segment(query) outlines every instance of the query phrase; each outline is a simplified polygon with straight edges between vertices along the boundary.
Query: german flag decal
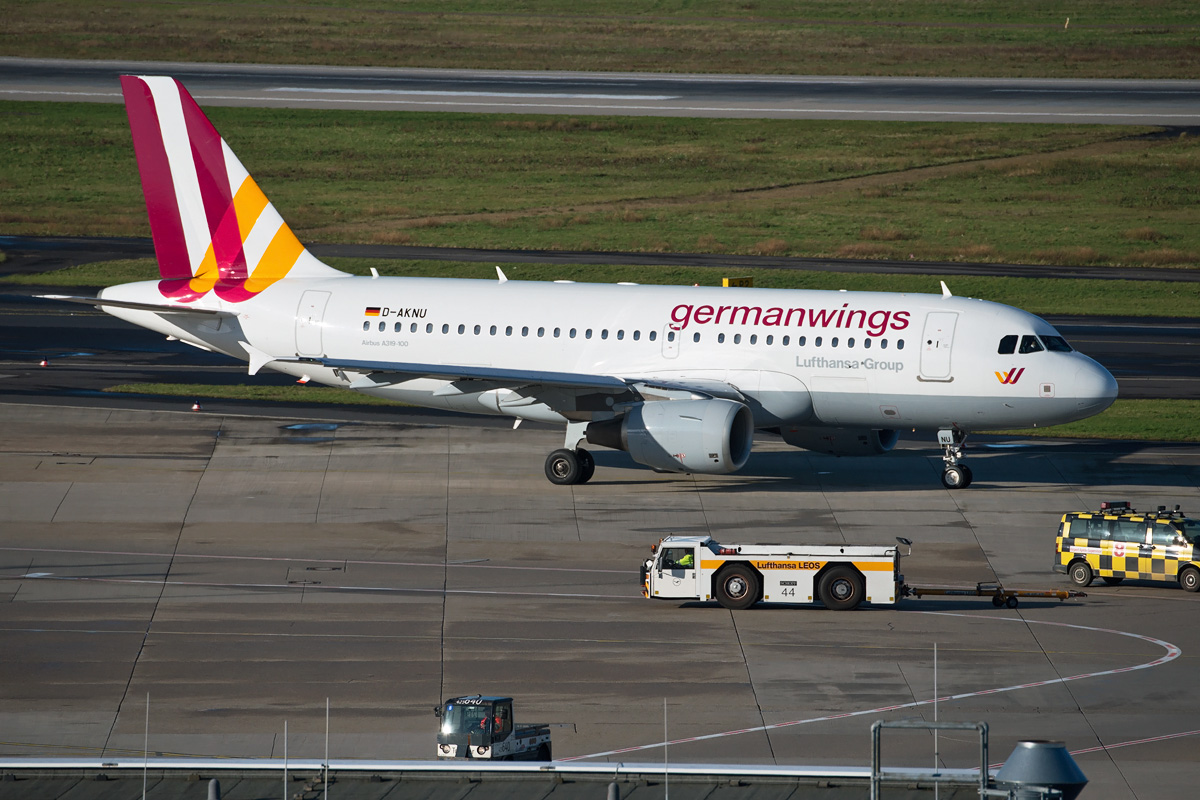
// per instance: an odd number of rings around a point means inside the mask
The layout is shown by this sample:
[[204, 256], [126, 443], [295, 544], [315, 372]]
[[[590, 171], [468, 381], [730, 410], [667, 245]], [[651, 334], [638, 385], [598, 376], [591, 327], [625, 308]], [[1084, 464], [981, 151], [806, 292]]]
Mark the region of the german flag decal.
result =
[[380, 316], [380, 307], [367, 307], [364, 312], [365, 316], [371, 317], [375, 317]]

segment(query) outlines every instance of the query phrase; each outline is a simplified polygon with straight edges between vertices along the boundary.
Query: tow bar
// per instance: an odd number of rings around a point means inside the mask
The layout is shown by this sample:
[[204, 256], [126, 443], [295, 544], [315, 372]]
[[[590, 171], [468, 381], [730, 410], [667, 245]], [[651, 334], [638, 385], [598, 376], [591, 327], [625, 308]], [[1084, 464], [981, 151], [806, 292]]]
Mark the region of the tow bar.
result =
[[974, 588], [934, 587], [903, 585], [901, 595], [906, 597], [911, 596], [919, 599], [924, 596], [961, 596], [990, 597], [993, 607], [1006, 607], [1011, 609], [1019, 607], [1019, 597], [1031, 597], [1054, 598], [1064, 601], [1068, 599], [1087, 597], [1085, 593], [1077, 590], [1069, 589], [1040, 590], [1022, 589], [1006, 589], [999, 583], [980, 582]]

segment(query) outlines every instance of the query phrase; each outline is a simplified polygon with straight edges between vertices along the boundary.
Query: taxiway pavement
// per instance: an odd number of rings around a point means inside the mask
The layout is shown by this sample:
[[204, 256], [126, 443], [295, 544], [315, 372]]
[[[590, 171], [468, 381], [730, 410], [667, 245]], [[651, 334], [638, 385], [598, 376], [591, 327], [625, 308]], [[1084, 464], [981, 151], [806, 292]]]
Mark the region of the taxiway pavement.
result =
[[[1014, 611], [960, 598], [905, 600], [896, 606], [831, 613], [818, 607], [739, 610], [643, 600], [637, 565], [667, 533], [708, 533], [723, 541], [887, 543], [902, 535], [915, 541], [903, 568], [910, 583], [969, 583], [998, 579], [1013, 587], [1061, 587], [1066, 579], [1049, 571], [1059, 514], [1112, 499], [1200, 508], [1200, 446], [990, 440], [971, 454], [976, 483], [966, 492], [941, 489], [937, 449], [910, 444], [879, 458], [834, 459], [760, 440], [745, 471], [715, 478], [661, 475], [636, 467], [621, 453], [597, 452], [597, 477], [586, 486], [552, 487], [541, 474], [544, 454], [561, 443], [558, 431], [479, 426], [466, 417], [348, 423], [291, 418], [286, 409], [249, 415], [129, 410], [116, 400], [94, 408], [4, 403], [0, 415], [0, 754], [124, 756], [142, 752], [148, 695], [150, 753], [280, 758], [286, 721], [292, 758], [322, 756], [327, 697], [334, 757], [422, 759], [433, 755], [434, 705], [443, 697], [476, 692], [514, 695], [519, 720], [554, 723], [555, 757], [629, 762], [662, 759], [664, 698], [672, 762], [867, 764], [870, 724], [876, 719], [933, 718], [936, 693], [940, 720], [989, 722], [994, 762], [1025, 737], [1064, 740], [1089, 778], [1088, 798], [1190, 797], [1196, 765], [1198, 598], [1177, 588], [1138, 582], [1089, 588], [1085, 601], [1025, 601]], [[893, 767], [933, 764], [933, 742], [922, 733], [888, 737], [884, 757]], [[970, 766], [977, 750], [973, 738], [942, 735], [940, 757], [948, 766]]]

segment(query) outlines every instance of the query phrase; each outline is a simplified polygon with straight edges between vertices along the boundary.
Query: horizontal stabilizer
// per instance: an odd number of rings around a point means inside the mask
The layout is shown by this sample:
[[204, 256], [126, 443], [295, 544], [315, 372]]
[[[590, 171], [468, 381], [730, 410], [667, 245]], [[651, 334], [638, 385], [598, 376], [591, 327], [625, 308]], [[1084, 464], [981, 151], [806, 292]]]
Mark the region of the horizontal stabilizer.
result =
[[41, 299], [92, 305], [98, 307], [109, 307], [148, 311], [157, 313], [197, 315], [211, 317], [234, 317], [236, 314], [222, 310], [192, 307], [173, 304], [159, 304], [112, 300], [98, 297], [65, 296], [60, 295], [34, 295]]

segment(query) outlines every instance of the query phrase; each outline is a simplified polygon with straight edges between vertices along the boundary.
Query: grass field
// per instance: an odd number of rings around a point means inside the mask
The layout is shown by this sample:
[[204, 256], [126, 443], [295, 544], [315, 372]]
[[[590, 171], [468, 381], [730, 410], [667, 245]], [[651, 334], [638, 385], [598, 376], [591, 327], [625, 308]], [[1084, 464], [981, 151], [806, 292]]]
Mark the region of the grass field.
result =
[[402, 3], [373, 0], [320, 0], [289, 6], [266, 0], [183, 4], [172, 0], [109, 0], [99, 7], [87, 0], [12, 0], [5, 4], [4, 54], [17, 56], [428, 67], [677, 72], [884, 75], [1194, 78], [1198, 74], [1200, 10], [1194, 3], [1172, 0], [1143, 3], [1096, 0], [1080, 5], [1048, 5], [1037, 0], [975, 0], [966, 4], [921, 0], [890, 1], [790, 0], [612, 0], [584, 5], [566, 0], [412, 0]]
[[[1200, 136], [1158, 135], [1129, 127], [814, 121], [532, 117], [528, 116], [212, 108], [211, 117], [302, 240], [482, 247], [737, 253], [866, 258], [1181, 266], [1200, 264]], [[119, 106], [41, 103], [0, 103], [0, 137], [8, 144], [0, 157], [0, 230], [14, 234], [147, 235], [148, 227], [124, 112]]]

